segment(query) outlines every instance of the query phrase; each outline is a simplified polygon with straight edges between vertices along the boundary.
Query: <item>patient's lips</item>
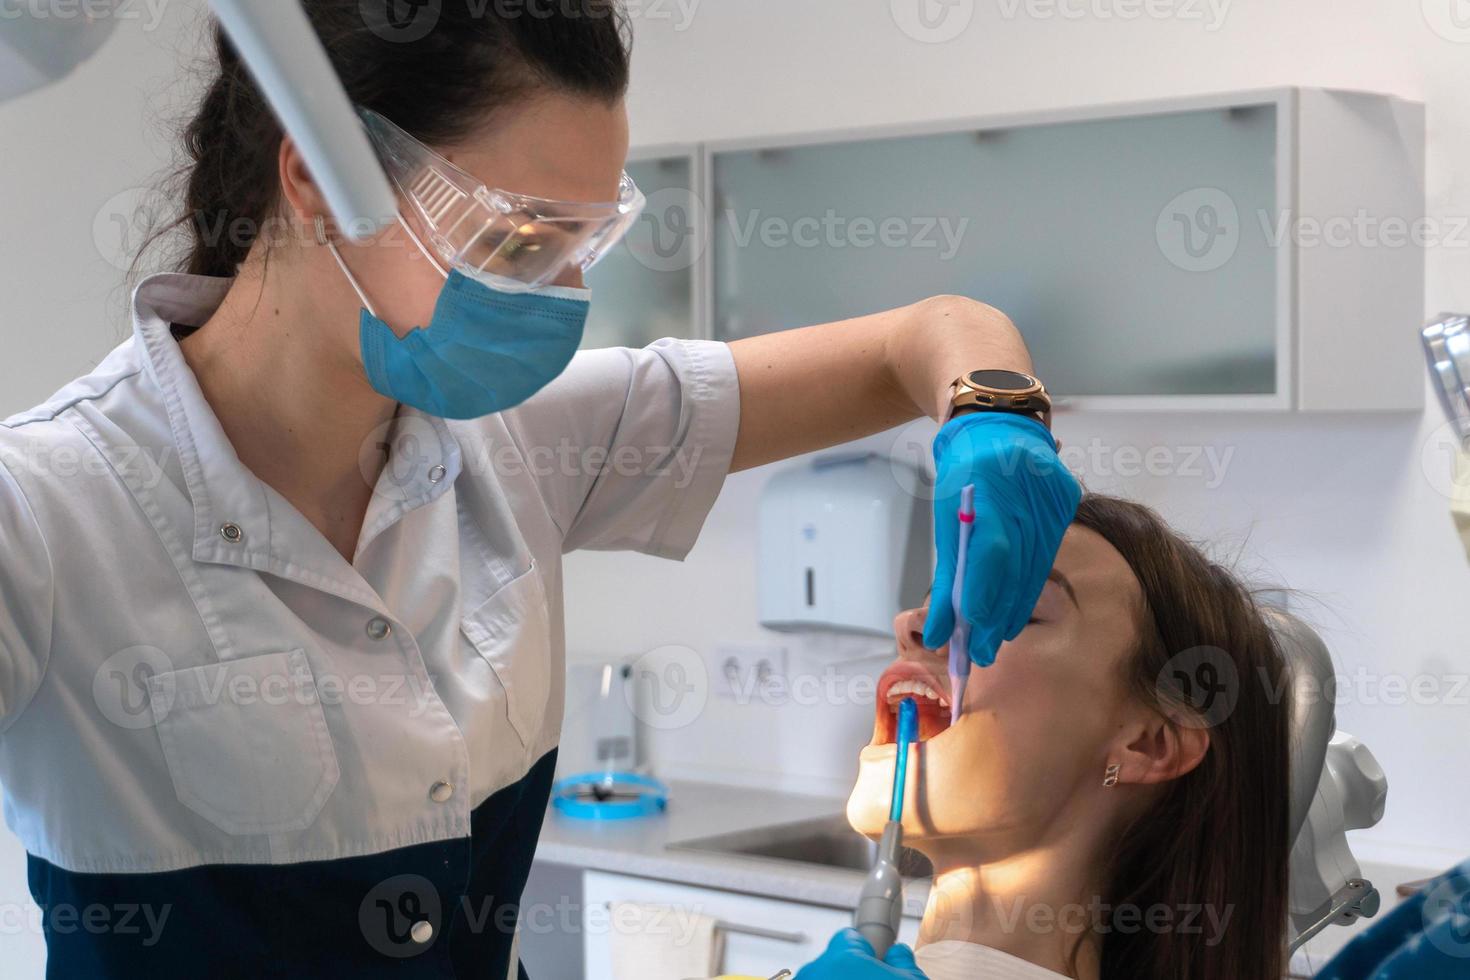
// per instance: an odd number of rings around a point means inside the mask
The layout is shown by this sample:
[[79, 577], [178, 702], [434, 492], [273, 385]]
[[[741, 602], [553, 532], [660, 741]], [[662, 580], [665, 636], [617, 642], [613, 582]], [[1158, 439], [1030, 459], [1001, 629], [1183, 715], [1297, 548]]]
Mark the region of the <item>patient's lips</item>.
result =
[[925, 741], [939, 734], [949, 727], [949, 695], [947, 678], [920, 661], [898, 659], [879, 678], [875, 710], [875, 726], [872, 744], [879, 745], [895, 742], [896, 736], [896, 714], [898, 703], [907, 697], [913, 697], [919, 709], [919, 738]]

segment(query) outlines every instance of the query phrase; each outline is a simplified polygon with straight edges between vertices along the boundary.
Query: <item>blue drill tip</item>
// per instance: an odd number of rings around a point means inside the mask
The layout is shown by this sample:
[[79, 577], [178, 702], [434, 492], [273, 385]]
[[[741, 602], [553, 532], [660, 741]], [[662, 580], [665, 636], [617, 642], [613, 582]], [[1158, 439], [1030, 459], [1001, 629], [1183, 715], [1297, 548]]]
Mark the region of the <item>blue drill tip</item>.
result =
[[909, 696], [901, 701], [898, 712], [897, 741], [900, 746], [904, 746], [918, 739], [918, 718], [916, 701]]

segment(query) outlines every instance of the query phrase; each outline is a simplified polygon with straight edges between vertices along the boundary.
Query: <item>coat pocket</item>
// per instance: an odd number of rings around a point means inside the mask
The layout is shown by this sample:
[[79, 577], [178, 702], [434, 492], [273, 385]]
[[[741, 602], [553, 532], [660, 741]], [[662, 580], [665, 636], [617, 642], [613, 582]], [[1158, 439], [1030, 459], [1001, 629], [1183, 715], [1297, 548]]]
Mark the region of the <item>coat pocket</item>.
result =
[[303, 649], [259, 655], [155, 675], [149, 679], [150, 704], [178, 800], [225, 832], [236, 835], [284, 833], [307, 829], [315, 820], [340, 779], [338, 762], [310, 666]]
[[504, 690], [509, 721], [526, 748], [531, 748], [539, 735], [549, 699], [551, 680], [549, 610], [540, 570], [533, 561], [528, 570], [501, 588], [477, 608], [463, 618], [462, 631], [482, 658], [488, 662]]

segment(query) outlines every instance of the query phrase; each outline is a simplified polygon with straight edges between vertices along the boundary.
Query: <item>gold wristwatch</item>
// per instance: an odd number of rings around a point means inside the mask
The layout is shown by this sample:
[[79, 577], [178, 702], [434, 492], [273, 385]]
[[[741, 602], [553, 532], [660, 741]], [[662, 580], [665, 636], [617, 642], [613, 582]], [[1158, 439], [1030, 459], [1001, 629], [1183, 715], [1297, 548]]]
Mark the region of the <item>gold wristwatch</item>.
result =
[[956, 379], [951, 385], [951, 401], [947, 421], [963, 410], [1019, 414], [1034, 418], [1050, 430], [1052, 405], [1050, 397], [1039, 379], [1024, 373], [1000, 369], [987, 369], [970, 372]]

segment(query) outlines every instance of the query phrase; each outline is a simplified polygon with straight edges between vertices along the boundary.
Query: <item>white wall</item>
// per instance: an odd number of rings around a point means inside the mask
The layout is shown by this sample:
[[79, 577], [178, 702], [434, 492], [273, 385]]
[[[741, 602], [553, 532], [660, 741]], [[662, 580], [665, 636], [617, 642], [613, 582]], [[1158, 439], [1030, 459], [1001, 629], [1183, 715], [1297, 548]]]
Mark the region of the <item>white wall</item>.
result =
[[[1435, 35], [1417, 3], [1376, 0], [1236, 0], [1213, 31], [1203, 0], [1179, 0], [1176, 10], [1205, 12], [1206, 20], [1033, 17], [1025, 0], [954, 0], [970, 24], [947, 44], [919, 44], [900, 30], [883, 0], [682, 0], [633, 0], [639, 10], [633, 114], [637, 142], [652, 143], [884, 123], [1278, 84], [1315, 84], [1380, 90], [1428, 101], [1430, 210], [1447, 218], [1470, 213], [1470, 50]], [[1445, 502], [1420, 468], [1421, 445], [1436, 419], [1071, 417], [1058, 424], [1072, 445], [1207, 447], [1235, 453], [1219, 487], [1185, 475], [1129, 481], [1127, 488], [1197, 534], [1238, 544], [1247, 533], [1250, 563], [1322, 598], [1320, 620], [1345, 671], [1441, 676], [1470, 673], [1459, 612], [1470, 589], [1470, 571], [1450, 528]], [[125, 333], [116, 233], [107, 234], [117, 195], [145, 186], [174, 145], [165, 124], [189, 93], [174, 67], [199, 53], [191, 27], [201, 0], [173, 0], [157, 30], [146, 20], [125, 23], [100, 56], [66, 84], [0, 108], [1, 185], [0, 414], [27, 407], [90, 366]], [[584, 555], [569, 561], [570, 640], [577, 655], [634, 653], [672, 643], [709, 653], [721, 642], [758, 642], [749, 531], [762, 472], [732, 479], [699, 546], [685, 566], [626, 556]], [[1470, 851], [1470, 784], [1462, 779], [1470, 716], [1463, 703], [1416, 708], [1352, 703], [1340, 708], [1341, 723], [1371, 745], [1394, 781], [1388, 817], [1368, 839], [1377, 855], [1435, 866]], [[767, 708], [715, 701], [695, 724], [654, 743], [663, 769], [832, 792], [843, 786], [868, 720], [867, 707]], [[40, 975], [40, 938], [27, 927], [23, 856], [11, 838], [0, 839], [0, 949], [10, 977]], [[1470, 256], [1462, 242], [1431, 253], [1425, 311], [1470, 307]], [[1130, 0], [1068, 0], [1067, 10], [1125, 10]], [[1455, 0], [1424, 0], [1433, 13]]]

